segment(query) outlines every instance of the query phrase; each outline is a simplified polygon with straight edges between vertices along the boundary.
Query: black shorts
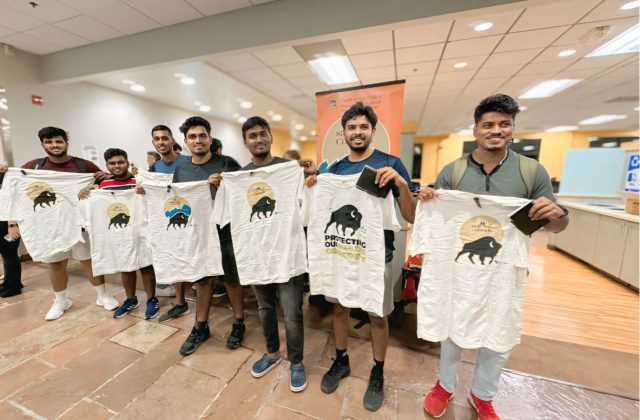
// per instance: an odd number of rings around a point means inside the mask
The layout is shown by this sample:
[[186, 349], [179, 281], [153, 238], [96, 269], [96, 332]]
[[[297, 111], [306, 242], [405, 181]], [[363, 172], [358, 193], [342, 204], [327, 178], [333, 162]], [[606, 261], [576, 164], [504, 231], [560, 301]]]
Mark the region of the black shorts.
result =
[[221, 252], [224, 275], [219, 277], [223, 283], [234, 285], [235, 284], [239, 284], [239, 278], [238, 274], [230, 228], [230, 224], [228, 224], [223, 228], [218, 228], [218, 233], [220, 241]]

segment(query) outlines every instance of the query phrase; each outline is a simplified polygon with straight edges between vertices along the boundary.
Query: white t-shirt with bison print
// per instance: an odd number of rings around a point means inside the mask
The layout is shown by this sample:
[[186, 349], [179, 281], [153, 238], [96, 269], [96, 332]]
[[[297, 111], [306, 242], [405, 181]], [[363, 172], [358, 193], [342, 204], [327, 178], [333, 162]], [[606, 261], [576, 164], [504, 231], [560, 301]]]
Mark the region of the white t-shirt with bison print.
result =
[[312, 294], [320, 294], [336, 299], [342, 306], [362, 309], [380, 316], [384, 315], [384, 294], [385, 250], [384, 229], [398, 231], [400, 227], [396, 217], [393, 194], [389, 194], [386, 198], [378, 198], [355, 187], [360, 174], [350, 175], [320, 174], [317, 179], [317, 184], [305, 190], [303, 205], [304, 222], [308, 226], [307, 235], [309, 262], [310, 290]]
[[92, 268], [94, 276], [110, 274], [121, 272], [130, 272], [152, 265], [150, 249], [144, 243], [142, 234], [144, 214], [142, 196], [136, 193], [135, 189], [120, 191], [92, 190], [89, 199], [82, 200], [86, 210], [87, 228], [90, 236]]
[[83, 242], [82, 231], [84, 220], [78, 197], [78, 191], [94, 182], [93, 174], [82, 174], [43, 170], [34, 170], [15, 168], [9, 168], [0, 191], [0, 214], [7, 220], [18, 220], [21, 236], [29, 254], [34, 261], [45, 261], [56, 254], [68, 251], [79, 242]]
[[230, 222], [234, 251], [240, 283], [244, 285], [259, 285], [288, 282], [290, 278], [307, 272], [306, 243], [300, 213], [300, 202], [304, 180], [303, 170], [296, 161], [291, 161], [253, 169], [222, 173], [223, 179], [216, 195], [214, 215], [211, 220], [213, 228], [218, 223], [222, 228]]
[[223, 274], [220, 247], [217, 230], [209, 224], [213, 207], [209, 185], [207, 181], [186, 182], [169, 184], [165, 182], [143, 181], [142, 185], [145, 191], [147, 240], [151, 248], [152, 257], [157, 283], [164, 284], [179, 282], [194, 282], [204, 278]]
[[510, 222], [509, 215], [519, 208], [527, 204], [529, 200], [518, 198], [478, 195], [459, 191], [439, 190], [438, 197], [418, 204], [409, 250], [412, 255], [423, 253], [423, 264], [418, 293], [418, 337], [432, 342], [445, 340], [449, 338], [462, 348], [488, 348], [497, 352], [506, 352], [519, 343], [522, 323], [522, 309], [528, 265], [528, 237], [522, 233]]

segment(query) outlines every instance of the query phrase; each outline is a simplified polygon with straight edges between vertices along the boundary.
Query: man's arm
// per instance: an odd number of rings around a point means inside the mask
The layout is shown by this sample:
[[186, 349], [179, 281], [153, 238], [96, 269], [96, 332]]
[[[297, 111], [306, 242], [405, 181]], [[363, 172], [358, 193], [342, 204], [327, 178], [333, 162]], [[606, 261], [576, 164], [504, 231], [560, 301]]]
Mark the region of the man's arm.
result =
[[382, 188], [390, 182], [394, 182], [399, 191], [399, 195], [396, 198], [403, 218], [412, 223], [414, 223], [415, 217], [415, 210], [417, 202], [416, 198], [409, 189], [408, 184], [404, 177], [399, 174], [393, 167], [385, 167], [377, 170], [376, 183]]

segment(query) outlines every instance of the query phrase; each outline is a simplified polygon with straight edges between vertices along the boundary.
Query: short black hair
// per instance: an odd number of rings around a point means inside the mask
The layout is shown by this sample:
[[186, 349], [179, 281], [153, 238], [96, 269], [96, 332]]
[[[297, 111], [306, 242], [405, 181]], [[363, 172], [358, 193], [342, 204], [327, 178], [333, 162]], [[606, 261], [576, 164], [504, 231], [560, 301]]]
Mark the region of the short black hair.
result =
[[271, 134], [270, 126], [267, 120], [261, 117], [257, 116], [253, 116], [245, 121], [242, 126], [242, 135], [244, 140], [245, 138], [246, 132], [250, 129], [257, 126], [264, 128]]
[[152, 156], [155, 160], [156, 161], [157, 161], [161, 160], [161, 156], [158, 152], [154, 151], [148, 151], [147, 154], [148, 156]]
[[45, 127], [39, 130], [38, 134], [39, 140], [40, 138], [41, 143], [46, 139], [54, 138], [59, 136], [63, 138], [65, 142], [68, 142], [68, 137], [66, 131], [62, 129], [57, 127], [49, 126], [50, 127]]
[[219, 152], [223, 146], [221, 140], [220, 140], [216, 138], [212, 138], [212, 143], [210, 148], [211, 152], [215, 154]]
[[199, 126], [203, 126], [209, 136], [211, 131], [211, 126], [209, 122], [205, 119], [196, 115], [185, 120], [183, 124], [179, 128], [180, 131], [185, 137], [189, 129]]
[[365, 105], [359, 101], [350, 107], [343, 115], [341, 121], [343, 130], [346, 126], [346, 122], [350, 120], [359, 116], [366, 116], [371, 125], [374, 130], [378, 121], [378, 118], [371, 106]]
[[104, 153], [104, 157], [105, 161], [107, 161], [112, 158], [118, 156], [123, 156], [128, 162], [128, 157], [127, 152], [123, 150], [118, 148], [108, 148]]
[[172, 131], [168, 126], [160, 124], [161, 125], [156, 125], [156, 126], [152, 128], [151, 133], [153, 136], [153, 132], [158, 131], [168, 131], [170, 134], [172, 138], [173, 136]]
[[483, 114], [490, 112], [496, 112], [508, 115], [512, 117], [514, 121], [516, 116], [520, 111], [518, 103], [509, 95], [498, 93], [485, 98], [476, 106], [474, 113], [474, 120], [477, 125]]

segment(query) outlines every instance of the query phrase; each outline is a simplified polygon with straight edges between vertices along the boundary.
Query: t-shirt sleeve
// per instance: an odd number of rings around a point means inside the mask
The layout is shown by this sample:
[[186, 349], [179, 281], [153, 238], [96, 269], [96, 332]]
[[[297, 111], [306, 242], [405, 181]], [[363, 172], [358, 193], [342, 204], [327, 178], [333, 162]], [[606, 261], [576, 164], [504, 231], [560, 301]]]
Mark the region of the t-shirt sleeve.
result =
[[36, 161], [38, 160], [32, 160], [28, 162], [21, 166], [22, 169], [35, 169]]
[[212, 223], [220, 226], [221, 228], [225, 226], [230, 223], [230, 214], [228, 210], [228, 205], [229, 197], [227, 197], [227, 191], [226, 184], [228, 183], [223, 180], [220, 184], [217, 191], [211, 218]]
[[310, 222], [311, 214], [313, 208], [315, 191], [318, 186], [314, 186], [310, 187], [304, 187], [303, 192], [303, 197], [301, 210], [301, 214], [302, 222], [303, 226], [308, 226]]
[[92, 162], [84, 159], [82, 159], [84, 162], [86, 166], [85, 174], [86, 173], [95, 173], [102, 170], [99, 167]]
[[542, 164], [538, 164], [537, 167], [533, 190], [531, 194], [531, 199], [536, 199], [540, 197], [545, 197], [555, 202], [556, 198], [553, 192], [552, 186], [549, 174]]
[[449, 190], [453, 188], [451, 188], [451, 181], [453, 174], [453, 164], [448, 164], [442, 169], [438, 175], [434, 184], [436, 188]]
[[[402, 177], [406, 181], [408, 186], [411, 190], [412, 183], [411, 178], [405, 166], [399, 159], [395, 159], [392, 166]], [[400, 195], [400, 191], [397, 186], [393, 185], [392, 188], [393, 194], [396, 198]]]
[[382, 212], [383, 220], [383, 227], [385, 230], [398, 231], [402, 228], [401, 227], [398, 221], [395, 208], [395, 201], [389, 197], [387, 197], [382, 205], [383, 214]]

